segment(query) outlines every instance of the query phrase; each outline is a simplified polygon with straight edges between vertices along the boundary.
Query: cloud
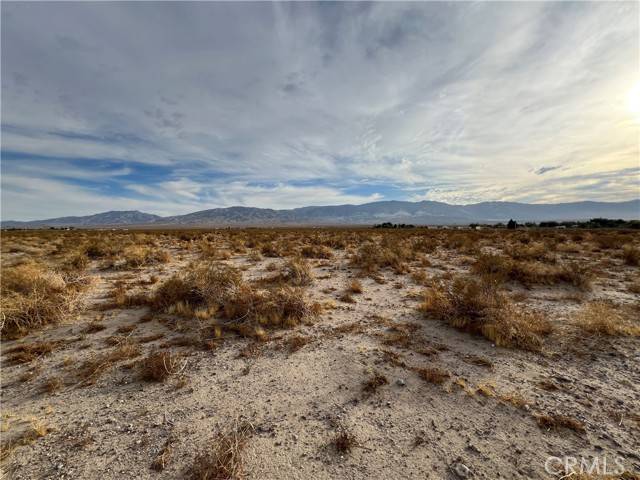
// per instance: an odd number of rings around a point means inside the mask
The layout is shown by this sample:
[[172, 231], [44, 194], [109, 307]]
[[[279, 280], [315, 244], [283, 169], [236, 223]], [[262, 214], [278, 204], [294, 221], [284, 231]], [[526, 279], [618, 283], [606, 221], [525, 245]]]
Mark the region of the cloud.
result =
[[[91, 187], [76, 183], [71, 184], [56, 177], [39, 175], [32, 171], [21, 171], [2, 175], [6, 185], [2, 193], [2, 218], [6, 220], [14, 219], [29, 220], [41, 219], [48, 205], [56, 205], [56, 216], [85, 215], [108, 210], [139, 210], [164, 216], [183, 214], [210, 208], [237, 206], [259, 206], [263, 208], [293, 208], [303, 205], [325, 205], [358, 204], [379, 200], [383, 197], [379, 193], [363, 194], [349, 194], [330, 186], [314, 185], [298, 186], [286, 184], [258, 185], [238, 181], [232, 182], [223, 181], [200, 183], [184, 178], [149, 185], [131, 184], [125, 186], [126, 191], [113, 196], [101, 188]], [[87, 180], [86, 175], [75, 175], [75, 180]], [[117, 176], [128, 172], [117, 171], [110, 174]], [[100, 181], [106, 174], [99, 175], [93, 181]]]
[[536, 174], [538, 175], [542, 175], [550, 171], [556, 170], [561, 167], [559, 166], [550, 166], [546, 167], [542, 167], [535, 171]]
[[[374, 194], [353, 195], [352, 185], [371, 183], [393, 192], [376, 198], [457, 200], [467, 202], [524, 198], [534, 201], [580, 199], [623, 200], [639, 196], [631, 187], [637, 181], [639, 126], [627, 108], [627, 93], [638, 81], [638, 3], [528, 3], [119, 3], [6, 3], [2, 10], [2, 84], [3, 214], [35, 218], [70, 213], [90, 205], [105, 210], [118, 205], [145, 205], [146, 198], [162, 195], [162, 203], [154, 211], [176, 212], [230, 204], [287, 206], [367, 201]], [[29, 190], [33, 200], [15, 196], [19, 181], [33, 174], [52, 191]], [[114, 165], [112, 175], [104, 172], [91, 178], [92, 167], [106, 162]], [[585, 189], [569, 178], [594, 179]], [[51, 193], [69, 186], [65, 201]]]

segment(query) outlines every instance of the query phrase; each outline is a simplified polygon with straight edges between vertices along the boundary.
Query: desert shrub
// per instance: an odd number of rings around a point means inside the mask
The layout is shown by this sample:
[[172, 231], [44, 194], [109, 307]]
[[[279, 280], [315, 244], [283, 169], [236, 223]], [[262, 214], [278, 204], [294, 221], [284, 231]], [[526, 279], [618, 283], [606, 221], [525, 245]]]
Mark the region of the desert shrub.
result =
[[584, 250], [584, 246], [574, 242], [564, 242], [557, 245], [557, 250], [560, 252], [577, 254]]
[[172, 436], [169, 436], [151, 464], [151, 468], [156, 471], [160, 472], [164, 470], [170, 461], [173, 455], [173, 445], [176, 439]]
[[623, 259], [625, 264], [631, 266], [640, 266], [640, 249], [632, 245], [625, 245], [623, 248]]
[[165, 250], [155, 248], [147, 246], [133, 245], [125, 248], [123, 253], [124, 261], [124, 266], [130, 268], [134, 268], [157, 263], [166, 263], [170, 261], [170, 254]]
[[194, 307], [199, 306], [213, 306], [220, 305], [225, 300], [232, 290], [239, 288], [243, 282], [241, 272], [232, 266], [214, 262], [204, 262], [199, 264], [192, 264], [187, 268], [185, 273], [175, 275], [159, 286], [152, 300], [152, 305], [158, 310], [165, 310], [169, 307], [180, 302]]
[[46, 342], [37, 342], [20, 344], [5, 350], [3, 353], [8, 356], [8, 360], [9, 364], [20, 364], [29, 363], [41, 357], [49, 354], [60, 347], [64, 343], [59, 341], [57, 342], [48, 341]]
[[591, 289], [592, 274], [588, 265], [582, 264], [574, 261], [562, 264], [555, 273], [555, 277], [558, 281], [572, 284], [575, 287], [587, 291]]
[[466, 242], [468, 237], [463, 234], [452, 234], [454, 235], [449, 235], [445, 238], [444, 242], [444, 246], [448, 249], [458, 249], [462, 247]]
[[406, 262], [414, 258], [414, 254], [408, 247], [398, 244], [393, 245], [385, 244], [378, 245], [374, 242], [365, 242], [359, 248], [351, 260], [352, 264], [358, 267], [366, 273], [371, 275], [377, 273], [380, 268], [392, 268], [396, 274], [400, 274], [407, 273], [409, 269]]
[[570, 236], [571, 240], [578, 243], [584, 241], [585, 239], [586, 238], [584, 233], [582, 232], [572, 232]]
[[205, 302], [210, 305], [218, 304], [226, 298], [228, 292], [238, 288], [243, 282], [241, 272], [234, 267], [228, 265], [217, 263], [205, 263], [190, 269], [187, 278], [187, 282], [193, 285], [195, 289]]
[[345, 303], [356, 303], [356, 301], [353, 297], [351, 293], [352, 292], [346, 291], [338, 297], [338, 300]]
[[157, 246], [157, 240], [155, 236], [150, 234], [142, 233], [135, 233], [130, 238], [132, 243], [140, 245], [153, 246]]
[[184, 276], [179, 274], [175, 274], [159, 286], [155, 293], [151, 301], [153, 307], [157, 310], [166, 310], [171, 306], [179, 302], [198, 303], [202, 301], [202, 296], [196, 290], [194, 286], [187, 282]]
[[501, 308], [504, 299], [498, 292], [494, 285], [487, 282], [482, 282], [471, 278], [456, 277], [450, 289], [440, 285], [426, 291], [425, 298], [420, 308], [424, 312], [446, 321], [456, 327], [465, 328], [474, 324], [476, 320], [481, 323], [485, 318], [489, 310]]
[[420, 237], [414, 241], [413, 245], [413, 249], [417, 252], [426, 253], [432, 253], [438, 248], [439, 244], [438, 239], [431, 237]]
[[543, 317], [539, 314], [529, 311], [525, 311], [509, 302], [504, 305], [502, 309], [494, 314], [493, 318], [482, 326], [481, 333], [487, 338], [493, 341], [497, 346], [501, 346], [521, 348], [525, 350], [537, 351], [541, 349], [542, 345], [542, 338], [552, 332], [551, 324]]
[[[219, 247], [205, 239], [202, 239], [197, 245], [201, 252], [203, 257], [208, 259], [225, 260], [231, 259], [232, 255], [230, 251]], [[244, 245], [237, 245], [237, 243], [234, 247], [234, 251], [241, 252], [245, 251]]]
[[129, 308], [144, 305], [148, 303], [148, 299], [146, 295], [142, 293], [130, 293], [128, 292], [124, 283], [117, 283], [109, 293], [110, 301], [100, 306], [104, 310], [115, 308]]
[[28, 429], [21, 432], [16, 435], [15, 433], [11, 437], [3, 432], [3, 437], [0, 442], [0, 462], [5, 462], [11, 456], [13, 451], [18, 447], [30, 445], [36, 441], [37, 439], [46, 435], [52, 430], [47, 424], [34, 418], [33, 418]]
[[640, 336], [640, 325], [634, 324], [626, 319], [622, 313], [611, 304], [604, 302], [591, 302], [584, 307], [578, 314], [576, 321], [577, 325], [585, 332], [590, 334], [612, 336], [619, 335]]
[[452, 250], [457, 250], [463, 253], [468, 254], [473, 254], [477, 252], [478, 248], [477, 244], [478, 236], [474, 234], [470, 233], [461, 233], [457, 234], [454, 234], [446, 238], [444, 244], [445, 247]]
[[198, 238], [199, 234], [194, 232], [182, 231], [183, 232], [179, 232], [177, 236], [179, 240], [183, 241], [184, 242], [189, 242]]
[[350, 453], [357, 444], [357, 439], [347, 428], [343, 426], [339, 426], [338, 431], [334, 438], [332, 439], [332, 443], [337, 452], [341, 454], [346, 454]]
[[342, 234], [335, 234], [331, 236], [322, 240], [322, 244], [332, 249], [342, 250], [347, 247], [348, 241], [342, 237]]
[[492, 281], [505, 281], [509, 279], [511, 271], [512, 261], [506, 256], [495, 254], [480, 254], [472, 267], [472, 271], [475, 273], [486, 277], [490, 277]]
[[50, 376], [52, 377], [47, 378], [42, 385], [42, 390], [47, 393], [51, 394], [61, 389], [64, 385], [63, 381], [59, 377], [55, 376]]
[[559, 239], [555, 237], [543, 237], [542, 241], [546, 249], [550, 252], [556, 252], [559, 244]]
[[379, 266], [376, 262], [376, 257], [378, 250], [378, 248], [376, 244], [372, 242], [367, 242], [360, 247], [352, 259], [352, 263], [358, 266], [368, 273], [374, 273], [378, 271]]
[[[292, 327], [298, 324], [303, 319], [316, 316], [319, 312], [319, 306], [308, 301], [303, 289], [294, 287], [285, 286], [270, 290], [261, 290], [255, 289], [248, 285], [244, 285], [227, 298], [222, 306], [224, 318], [234, 321], [241, 321], [245, 324], [252, 321], [258, 326], [281, 327]], [[230, 329], [235, 326], [227, 324]]]
[[182, 367], [181, 355], [173, 353], [169, 351], [156, 351], [150, 353], [148, 356], [138, 362], [138, 366], [141, 378], [146, 381], [161, 382], [165, 381], [168, 377], [180, 371]]
[[472, 278], [457, 277], [450, 288], [439, 286], [426, 292], [424, 301], [419, 309], [427, 315], [444, 321], [456, 328], [485, 336], [499, 346], [509, 347], [537, 351], [542, 348], [542, 337], [552, 331], [548, 321], [536, 313], [523, 311], [515, 307], [505, 295], [498, 291], [494, 283], [482, 282]]
[[321, 245], [307, 245], [301, 249], [300, 253], [303, 257], [310, 258], [329, 259], [333, 257], [333, 253], [329, 247]]
[[503, 255], [491, 254], [480, 254], [472, 267], [473, 272], [495, 282], [516, 281], [526, 285], [532, 285], [536, 284], [549, 285], [561, 283], [569, 283], [582, 290], [589, 290], [591, 286], [591, 275], [589, 267], [575, 262], [568, 262], [557, 265], [549, 265], [533, 261], [518, 261]]
[[594, 238], [596, 244], [599, 248], [604, 250], [613, 249], [618, 249], [622, 247], [625, 242], [625, 238], [619, 234], [609, 233], [602, 233]]
[[549, 263], [555, 262], [554, 256], [549, 252], [544, 243], [537, 242], [535, 243], [530, 243], [526, 245], [513, 245], [508, 249], [507, 253], [515, 260], [538, 261], [543, 261]]
[[273, 242], [269, 242], [261, 246], [260, 251], [263, 256], [268, 257], [279, 257], [283, 256], [282, 249]]
[[3, 269], [0, 304], [4, 319], [2, 334], [11, 337], [19, 336], [25, 334], [31, 330], [59, 322], [76, 310], [78, 306], [79, 291], [83, 283], [79, 278], [57, 272], [37, 263], [26, 263], [13, 267]]
[[281, 275], [282, 280], [294, 286], [307, 286], [313, 284], [313, 274], [310, 266], [303, 258], [295, 258], [286, 262], [283, 268], [283, 271]]
[[514, 261], [505, 263], [505, 268], [504, 275], [509, 280], [516, 281], [526, 286], [535, 285], [548, 285], [560, 283], [560, 278], [555, 274], [561, 270], [548, 266], [538, 262], [528, 261]]
[[[233, 239], [230, 246], [233, 252], [237, 253], [238, 254], [245, 254], [246, 252], [247, 251], [243, 241], [239, 239]], [[227, 251], [228, 252], [225, 252], [229, 254], [229, 258], [231, 257], [231, 253]]]
[[119, 248], [116, 248], [115, 244], [102, 239], [92, 239], [85, 245], [84, 249], [84, 253], [91, 259], [98, 259], [107, 257], [113, 255], [118, 252]]
[[414, 369], [420, 378], [427, 382], [439, 385], [445, 382], [451, 376], [449, 372], [437, 367], [419, 367]]
[[369, 378], [363, 383], [362, 389], [366, 396], [369, 396], [375, 393], [380, 387], [389, 383], [387, 377], [380, 373], [376, 372]]
[[87, 385], [93, 384], [104, 374], [113, 368], [116, 363], [126, 360], [134, 358], [140, 355], [141, 351], [139, 345], [123, 342], [117, 347], [105, 353], [95, 354], [83, 362], [77, 369], [77, 374], [82, 384]]
[[207, 257], [214, 258], [216, 257], [217, 249], [215, 245], [206, 239], [203, 239], [198, 242], [198, 247], [202, 255]]
[[249, 424], [241, 424], [236, 421], [235, 425], [227, 432], [218, 434], [211, 444], [211, 446], [197, 455], [191, 468], [189, 478], [192, 480], [239, 480], [245, 477], [243, 463], [243, 455], [249, 439], [253, 432], [253, 427]]
[[538, 413], [533, 415], [538, 425], [542, 428], [548, 430], [556, 430], [562, 428], [566, 428], [579, 433], [584, 433], [586, 430], [584, 424], [578, 420], [564, 415], [556, 414], [542, 414]]
[[256, 250], [252, 250], [249, 254], [248, 257], [250, 261], [256, 262], [261, 261], [263, 257], [262, 256], [260, 252]]
[[427, 272], [423, 270], [419, 270], [411, 272], [411, 277], [414, 282], [419, 285], [426, 285], [429, 279]]
[[348, 293], [359, 294], [363, 292], [363, 287], [361, 282], [357, 279], [352, 279], [348, 284], [346, 289]]
[[283, 341], [283, 347], [285, 347], [289, 353], [294, 353], [296, 352], [311, 342], [311, 338], [299, 335], [295, 335], [290, 337]]
[[64, 290], [66, 284], [62, 275], [48, 268], [41, 264], [33, 262], [28, 262], [3, 270], [2, 288], [9, 292], [13, 292], [23, 294], [28, 294], [36, 290], [42, 290], [48, 292], [55, 292]]
[[517, 237], [517, 241], [524, 245], [528, 245], [531, 243], [532, 239], [528, 234], [523, 234], [525, 235], [520, 235]]
[[186, 316], [195, 316], [202, 307], [214, 312], [218, 310], [221, 317], [227, 321], [222, 325], [227, 329], [235, 331], [243, 335], [254, 335], [259, 332], [261, 326], [280, 327], [292, 327], [305, 318], [319, 314], [319, 307], [309, 302], [302, 288], [279, 284], [269, 289], [260, 289], [243, 281], [240, 271], [228, 265], [213, 263], [205, 263], [201, 265], [192, 265], [185, 274], [173, 276], [158, 288], [152, 302], [155, 308]]
[[76, 252], [65, 259], [62, 265], [62, 269], [73, 271], [73, 270], [80, 271], [86, 270], [89, 265], [89, 258], [84, 251]]

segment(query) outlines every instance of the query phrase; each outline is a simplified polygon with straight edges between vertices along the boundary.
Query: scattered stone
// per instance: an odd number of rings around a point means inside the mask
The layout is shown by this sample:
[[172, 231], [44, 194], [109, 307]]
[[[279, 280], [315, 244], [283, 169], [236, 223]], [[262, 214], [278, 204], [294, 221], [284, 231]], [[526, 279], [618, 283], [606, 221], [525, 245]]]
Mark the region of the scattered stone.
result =
[[470, 468], [460, 462], [454, 463], [451, 467], [454, 472], [460, 478], [468, 478], [471, 474]]
[[403, 387], [406, 386], [406, 381], [404, 379], [400, 378], [396, 380], [396, 384], [399, 386]]

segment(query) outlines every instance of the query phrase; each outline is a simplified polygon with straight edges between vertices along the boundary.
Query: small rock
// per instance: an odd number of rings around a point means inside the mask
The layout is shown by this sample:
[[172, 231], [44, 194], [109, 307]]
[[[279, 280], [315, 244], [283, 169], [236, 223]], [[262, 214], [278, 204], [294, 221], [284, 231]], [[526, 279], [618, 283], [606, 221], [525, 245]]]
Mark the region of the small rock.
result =
[[406, 381], [404, 379], [400, 378], [396, 380], [396, 384], [399, 386], [403, 387], [406, 386]]
[[451, 468], [454, 472], [460, 478], [467, 478], [470, 476], [471, 472], [469, 468], [469, 467], [460, 462], [453, 464]]

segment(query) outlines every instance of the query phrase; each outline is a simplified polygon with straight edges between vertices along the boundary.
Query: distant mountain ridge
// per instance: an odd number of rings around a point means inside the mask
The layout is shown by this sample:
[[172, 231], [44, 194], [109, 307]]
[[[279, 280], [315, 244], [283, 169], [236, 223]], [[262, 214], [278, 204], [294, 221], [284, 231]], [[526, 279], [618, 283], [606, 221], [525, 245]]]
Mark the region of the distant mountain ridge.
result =
[[135, 211], [110, 211], [87, 216], [72, 216], [24, 222], [16, 221], [2, 221], [2, 228], [13, 227], [48, 227], [52, 226], [57, 227], [71, 226], [78, 227], [86, 227], [112, 225], [141, 225], [151, 223], [163, 217], [147, 213]]
[[163, 217], [137, 211], [111, 211], [88, 216], [63, 217], [43, 220], [21, 222], [17, 221], [2, 221], [2, 228], [76, 227], [125, 226], [251, 226], [296, 225], [365, 225], [384, 222], [409, 223], [420, 225], [444, 225], [505, 222], [511, 219], [522, 222], [529, 221], [562, 221], [585, 220], [598, 217], [640, 221], [640, 199], [624, 202], [597, 202], [589, 201], [553, 204], [531, 204], [511, 202], [487, 202], [465, 205], [451, 205], [443, 202], [427, 201], [414, 202], [402, 201], [382, 201], [357, 205], [313, 206], [280, 210], [238, 206], [203, 210], [183, 215]]

